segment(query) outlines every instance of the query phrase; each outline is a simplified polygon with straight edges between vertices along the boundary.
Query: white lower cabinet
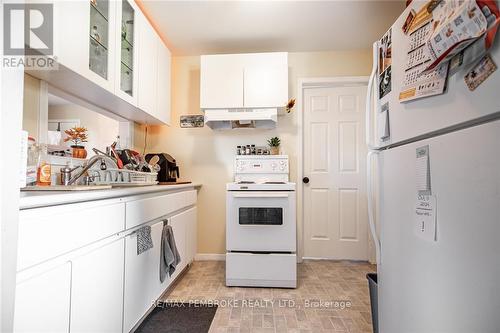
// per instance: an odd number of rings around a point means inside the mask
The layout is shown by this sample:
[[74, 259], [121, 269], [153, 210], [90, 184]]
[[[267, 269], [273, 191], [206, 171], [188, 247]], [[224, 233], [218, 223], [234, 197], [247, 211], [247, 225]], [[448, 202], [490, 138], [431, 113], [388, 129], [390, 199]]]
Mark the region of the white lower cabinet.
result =
[[[196, 190], [189, 190], [165, 194], [139, 196], [125, 204], [114, 201], [71, 204], [23, 211], [21, 215], [19, 238], [19, 253], [14, 325], [15, 332], [130, 332], [145, 315], [177, 276], [193, 259], [196, 252]], [[161, 243], [164, 221], [160, 216], [165, 216], [172, 228], [181, 260], [173, 275], [160, 282]], [[137, 228], [143, 225], [151, 225], [152, 248], [137, 255]], [[40, 236], [53, 242], [39, 241]], [[169, 217], [172, 212], [180, 212], [173, 216]], [[60, 236], [52, 237], [52, 233]], [[37, 226], [36, 221], [43, 225]], [[70, 223], [71, 228], [64, 224]]]
[[16, 288], [16, 293], [14, 323], [14, 332], [51, 332], [55, 333], [64, 332], [69, 332], [70, 324], [71, 263], [67, 262], [55, 268], [54, 268], [23, 281], [18, 281]]
[[151, 234], [153, 242], [153, 248], [138, 255], [137, 252], [137, 235], [134, 233], [125, 238], [125, 261], [124, 306], [124, 332], [129, 332], [149, 309], [157, 298], [160, 287], [159, 272], [161, 241], [161, 237], [163, 225], [161, 221], [151, 226]]
[[197, 209], [198, 208], [194, 207], [186, 211], [188, 224], [186, 236], [187, 238], [186, 244], [187, 243], [186, 255], [189, 263], [193, 261], [197, 252]]
[[125, 266], [124, 311], [124, 324], [123, 331], [128, 332], [133, 328], [161, 295], [167, 289], [170, 284], [193, 259], [196, 251], [196, 206], [167, 219], [172, 228], [177, 248], [181, 258], [181, 261], [170, 278], [168, 273], [164, 281], [160, 283], [160, 263], [162, 259], [161, 246], [161, 241], [164, 223], [163, 220], [156, 223], [151, 226], [151, 235], [153, 243], [153, 248], [137, 256], [137, 238], [136, 234], [131, 234], [125, 238]]
[[169, 222], [173, 230], [176, 246], [180, 256], [181, 260], [177, 266], [175, 271], [172, 275], [172, 279], [175, 279], [179, 274], [186, 266], [188, 262], [186, 255], [187, 243], [187, 233], [189, 218], [189, 214], [186, 213], [189, 211], [185, 211], [170, 218]]
[[167, 274], [163, 282], [160, 282], [159, 273], [160, 275], [159, 263], [161, 262], [162, 258], [161, 240], [163, 231], [163, 226], [164, 224], [162, 220], [161, 222], [157, 223], [152, 226], [152, 238], [154, 244], [159, 244], [159, 246], [155, 246], [154, 251], [156, 256], [155, 261], [157, 263], [157, 277], [156, 282], [155, 289], [153, 293], [153, 298], [156, 299], [167, 289], [170, 284], [172, 280]]
[[89, 253], [76, 258], [72, 260], [71, 307], [71, 332], [122, 332], [123, 296], [124, 249], [124, 239], [122, 238]]

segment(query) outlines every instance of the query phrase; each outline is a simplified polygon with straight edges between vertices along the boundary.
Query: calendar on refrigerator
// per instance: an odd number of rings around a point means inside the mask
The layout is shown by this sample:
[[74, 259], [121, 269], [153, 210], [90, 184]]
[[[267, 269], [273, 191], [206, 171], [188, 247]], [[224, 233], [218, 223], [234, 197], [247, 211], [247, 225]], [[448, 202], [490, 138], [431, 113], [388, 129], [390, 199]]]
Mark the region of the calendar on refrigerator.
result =
[[432, 31], [432, 21], [415, 30], [408, 36], [409, 40], [405, 68], [405, 73], [399, 97], [400, 102], [404, 102], [414, 100], [419, 98], [442, 94], [445, 89], [448, 73], [448, 63], [441, 65], [433, 70], [428, 72], [424, 72], [431, 60], [431, 56], [426, 43]]

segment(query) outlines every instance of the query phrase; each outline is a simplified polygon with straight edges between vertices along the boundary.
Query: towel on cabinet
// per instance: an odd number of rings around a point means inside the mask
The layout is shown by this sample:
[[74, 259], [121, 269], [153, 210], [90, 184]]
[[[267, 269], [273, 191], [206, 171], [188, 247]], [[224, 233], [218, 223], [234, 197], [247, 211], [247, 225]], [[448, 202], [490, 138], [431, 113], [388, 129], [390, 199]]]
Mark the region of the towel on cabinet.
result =
[[180, 262], [181, 258], [177, 248], [173, 231], [172, 227], [165, 221], [163, 228], [161, 242], [161, 248], [160, 271], [160, 281], [162, 284], [165, 279], [168, 272], [170, 277], [175, 271], [176, 267]]

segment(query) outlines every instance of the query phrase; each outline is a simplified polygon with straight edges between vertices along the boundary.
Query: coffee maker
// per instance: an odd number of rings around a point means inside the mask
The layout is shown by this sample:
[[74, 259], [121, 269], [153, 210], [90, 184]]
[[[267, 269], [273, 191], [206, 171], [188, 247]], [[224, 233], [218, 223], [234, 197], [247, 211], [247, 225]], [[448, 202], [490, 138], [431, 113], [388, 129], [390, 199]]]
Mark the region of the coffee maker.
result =
[[170, 155], [166, 153], [152, 153], [145, 155], [145, 159], [148, 163], [153, 156], [158, 155], [159, 159], [158, 165], [160, 165], [160, 170], [158, 173], [158, 182], [176, 182], [179, 177], [180, 177], [179, 168], [176, 164], [176, 160]]

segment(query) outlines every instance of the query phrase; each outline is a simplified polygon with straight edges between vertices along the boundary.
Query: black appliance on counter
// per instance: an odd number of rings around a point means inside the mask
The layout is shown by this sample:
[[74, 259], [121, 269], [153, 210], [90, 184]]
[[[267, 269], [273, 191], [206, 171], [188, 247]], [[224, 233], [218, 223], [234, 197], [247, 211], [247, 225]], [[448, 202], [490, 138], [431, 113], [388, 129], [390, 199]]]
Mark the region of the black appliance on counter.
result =
[[179, 168], [176, 164], [176, 160], [170, 155], [165, 153], [153, 153], [145, 155], [145, 159], [148, 163], [153, 156], [157, 155], [159, 158], [160, 171], [158, 173], [158, 182], [176, 182], [179, 177], [180, 177]]

